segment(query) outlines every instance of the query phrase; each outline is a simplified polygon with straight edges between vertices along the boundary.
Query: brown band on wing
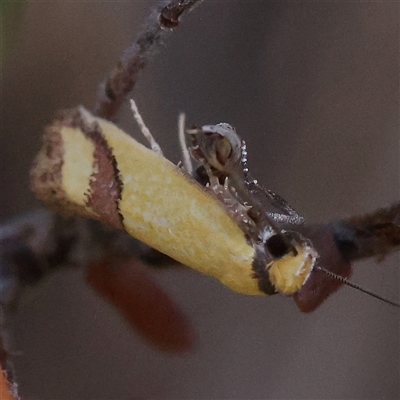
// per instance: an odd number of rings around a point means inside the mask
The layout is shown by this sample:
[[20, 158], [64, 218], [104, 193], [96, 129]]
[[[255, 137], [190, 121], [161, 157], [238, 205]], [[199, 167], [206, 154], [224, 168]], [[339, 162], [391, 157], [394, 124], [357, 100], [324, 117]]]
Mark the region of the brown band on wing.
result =
[[123, 217], [119, 209], [119, 202], [121, 198], [122, 187], [122, 183], [116, 160], [111, 149], [104, 138], [97, 124], [89, 128], [81, 127], [86, 136], [95, 144], [93, 172], [91, 177], [89, 190], [87, 204], [94, 212], [102, 216], [101, 220], [119, 229], [123, 229]]
[[252, 265], [253, 273], [253, 278], [257, 279], [259, 289], [264, 293], [269, 295], [276, 294], [277, 292], [274, 285], [271, 283], [266, 265], [267, 264], [265, 254], [262, 250], [255, 246], [255, 251]]
[[93, 172], [91, 176], [88, 193], [84, 193], [87, 197], [86, 205], [101, 217], [98, 218], [103, 222], [111, 225], [119, 229], [123, 229], [122, 218], [119, 208], [119, 202], [121, 198], [122, 184], [116, 160], [112, 153], [112, 149], [108, 145], [101, 132], [99, 125], [95, 122], [88, 122], [79, 109], [71, 113], [64, 113], [62, 117], [66, 125], [81, 129], [85, 136], [91, 140], [95, 146], [94, 157]]

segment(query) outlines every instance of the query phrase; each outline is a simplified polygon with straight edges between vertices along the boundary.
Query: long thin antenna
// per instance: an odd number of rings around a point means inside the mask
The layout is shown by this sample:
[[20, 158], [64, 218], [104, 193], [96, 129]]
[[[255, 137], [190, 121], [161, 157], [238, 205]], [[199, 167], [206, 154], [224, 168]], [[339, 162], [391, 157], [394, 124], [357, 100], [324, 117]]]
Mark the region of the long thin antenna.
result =
[[185, 133], [185, 115], [184, 113], [180, 113], [178, 117], [178, 135], [183, 159], [182, 161], [185, 171], [191, 176], [193, 176], [193, 167], [189, 150], [188, 149], [186, 142]]
[[346, 278], [336, 274], [322, 267], [318, 266], [314, 268], [323, 272], [328, 276], [333, 279], [335, 279], [341, 282], [346, 285], [356, 289], [367, 294], [384, 302], [392, 305], [396, 307], [400, 308], [400, 303], [395, 302], [385, 298], [367, 289], [362, 288], [362, 287], [357, 284], [351, 282]]

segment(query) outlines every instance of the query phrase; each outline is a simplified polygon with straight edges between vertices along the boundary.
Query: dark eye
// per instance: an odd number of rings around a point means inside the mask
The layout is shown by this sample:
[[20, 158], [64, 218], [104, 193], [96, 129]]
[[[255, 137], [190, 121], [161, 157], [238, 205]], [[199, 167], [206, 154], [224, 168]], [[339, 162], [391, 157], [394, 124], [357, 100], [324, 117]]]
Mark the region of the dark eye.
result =
[[277, 258], [277, 259], [282, 257], [289, 252], [290, 248], [286, 241], [284, 239], [281, 234], [277, 234], [272, 236], [267, 240], [265, 244], [266, 248], [268, 251], [272, 256], [272, 257]]
[[216, 156], [218, 160], [221, 165], [225, 165], [227, 162], [232, 152], [232, 147], [229, 141], [229, 140], [224, 137], [220, 137], [216, 142], [215, 146]]

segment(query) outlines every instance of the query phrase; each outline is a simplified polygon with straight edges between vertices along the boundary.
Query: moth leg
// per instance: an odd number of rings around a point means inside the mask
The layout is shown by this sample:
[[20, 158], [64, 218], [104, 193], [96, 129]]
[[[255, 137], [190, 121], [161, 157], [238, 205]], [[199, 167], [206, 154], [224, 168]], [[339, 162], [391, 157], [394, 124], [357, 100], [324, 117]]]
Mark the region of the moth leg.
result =
[[276, 222], [284, 224], [297, 225], [302, 225], [304, 222], [304, 218], [300, 216], [297, 213], [295, 216], [291, 216], [284, 214], [272, 212], [267, 213], [270, 218]]
[[299, 215], [288, 203], [287, 201], [277, 194], [270, 190], [263, 187], [255, 179], [247, 184], [254, 190], [261, 191], [265, 196], [268, 200], [271, 205], [282, 213], [272, 212], [267, 212], [268, 216], [276, 222], [281, 223], [295, 225], [302, 225], [304, 222], [304, 218]]
[[162, 157], [164, 157], [161, 148], [154, 138], [149, 130], [146, 126], [139, 112], [136, 104], [134, 100], [132, 99], [131, 98], [130, 103], [132, 112], [135, 119], [142, 133], [145, 138], [149, 143], [152, 150], [157, 154]]
[[268, 196], [271, 200], [271, 204], [278, 209], [283, 211], [283, 217], [288, 223], [296, 225], [300, 225], [304, 223], [304, 218], [299, 215], [288, 203], [288, 202], [278, 195], [271, 190], [267, 189], [266, 191]]

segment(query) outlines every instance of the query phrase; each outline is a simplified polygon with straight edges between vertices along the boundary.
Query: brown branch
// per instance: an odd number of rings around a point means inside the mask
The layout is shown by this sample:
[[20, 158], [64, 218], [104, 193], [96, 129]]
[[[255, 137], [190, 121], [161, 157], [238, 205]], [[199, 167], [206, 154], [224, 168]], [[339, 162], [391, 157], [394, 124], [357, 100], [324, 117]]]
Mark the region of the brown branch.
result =
[[302, 228], [302, 233], [311, 240], [319, 255], [317, 264], [309, 278], [302, 288], [294, 295], [294, 299], [301, 311], [310, 312], [316, 309], [322, 302], [343, 285], [341, 281], [329, 278], [324, 271], [318, 269], [319, 266], [337, 275], [347, 278], [352, 275], [352, 262], [371, 257], [381, 260], [386, 255], [399, 249], [400, 245], [400, 202], [390, 207], [380, 209], [370, 213], [335, 222], [317, 225], [306, 226]]
[[355, 261], [369, 257], [375, 257], [381, 259], [389, 253], [397, 250], [400, 246], [400, 202], [390, 207], [377, 210], [371, 213], [353, 217], [332, 224], [335, 230], [335, 242], [343, 257], [350, 261]]
[[[152, 253], [152, 249], [130, 236], [125, 231], [112, 229], [103, 224], [89, 219], [73, 218], [66, 219], [49, 210], [38, 210], [11, 221], [0, 227], [0, 251], [1, 301], [4, 311], [13, 310], [24, 288], [29, 285], [34, 285], [44, 277], [62, 268], [85, 268], [87, 276], [87, 281], [96, 292], [114, 304], [125, 319], [151, 345], [163, 351], [177, 352], [188, 351], [194, 346], [195, 334], [188, 319], [175, 303], [152, 278], [143, 262], [148, 264], [147, 255]], [[17, 387], [13, 379], [13, 367], [8, 358], [8, 346], [1, 346], [0, 351], [0, 363], [15, 394]], [[5, 326], [1, 324], [0, 341], [7, 338]], [[174, 261], [169, 259], [170, 265]]]
[[181, 1], [162, 1], [150, 16], [146, 25], [137, 38], [134, 44], [126, 50], [116, 66], [105, 81], [100, 85], [97, 100], [93, 110], [94, 114], [106, 119], [112, 119], [117, 113], [127, 94], [132, 91], [138, 79], [139, 74], [145, 67], [155, 49], [161, 44], [164, 37], [172, 30], [178, 26], [182, 14], [191, 10], [200, 0]]
[[34, 211], [19, 217], [0, 227], [0, 257], [1, 289], [0, 298], [1, 304], [6, 306], [14, 304], [18, 299], [21, 289], [28, 285], [33, 285], [52, 272], [62, 267], [72, 267], [81, 268], [105, 258], [119, 258], [128, 259], [134, 257], [145, 258], [150, 248], [122, 231], [113, 229], [96, 221], [77, 217], [73, 218], [65, 218], [52, 211], [43, 209]]

